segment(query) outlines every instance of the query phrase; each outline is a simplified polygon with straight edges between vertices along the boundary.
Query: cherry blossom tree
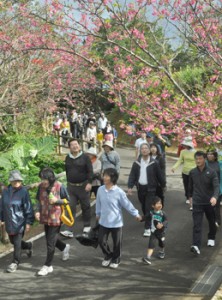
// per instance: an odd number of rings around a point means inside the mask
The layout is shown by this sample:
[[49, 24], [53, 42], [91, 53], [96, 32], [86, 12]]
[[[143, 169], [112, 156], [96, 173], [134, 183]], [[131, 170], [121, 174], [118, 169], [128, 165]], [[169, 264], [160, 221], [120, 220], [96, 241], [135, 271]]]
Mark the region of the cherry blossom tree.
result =
[[[16, 23], [20, 32], [16, 40], [16, 49], [21, 53], [32, 53], [37, 51], [50, 53], [53, 66], [61, 67], [55, 71], [48, 66], [50, 73], [50, 91], [54, 91], [53, 98], [63, 96], [70, 100], [73, 90], [100, 85], [109, 90], [109, 101], [115, 103], [121, 111], [130, 115], [133, 122], [148, 130], [152, 130], [157, 127], [161, 129], [162, 133], [180, 133], [187, 124], [194, 129], [205, 142], [216, 141], [222, 139], [221, 118], [221, 101], [222, 89], [220, 85], [221, 79], [221, 2], [209, 0], [139, 0], [135, 1], [89, 0], [77, 0], [73, 1], [57, 0], [46, 0], [42, 5], [36, 5], [35, 1], [25, 1], [21, 4], [9, 5], [6, 16], [8, 22], [1, 24], [1, 28], [7, 29], [4, 24], [11, 23]], [[187, 66], [182, 69], [177, 69], [178, 58], [187, 51], [192, 53], [197, 63], [190, 65], [190, 75], [195, 79], [195, 68], [200, 68], [200, 64], [206, 72], [204, 76], [204, 84], [201, 88], [195, 85], [195, 89], [188, 89], [181, 78], [181, 74], [188, 72]], [[15, 43], [9, 35], [0, 38], [7, 45], [11, 46]], [[71, 87], [67, 93], [67, 84]]]

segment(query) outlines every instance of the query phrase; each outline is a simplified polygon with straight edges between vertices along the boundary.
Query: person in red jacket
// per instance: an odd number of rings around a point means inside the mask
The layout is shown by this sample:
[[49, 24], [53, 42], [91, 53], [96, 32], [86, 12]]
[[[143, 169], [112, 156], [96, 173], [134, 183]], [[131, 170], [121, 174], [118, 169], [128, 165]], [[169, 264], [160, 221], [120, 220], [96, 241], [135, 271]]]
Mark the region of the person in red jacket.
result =
[[59, 233], [61, 225], [61, 205], [64, 204], [64, 199], [69, 199], [66, 189], [60, 182], [56, 181], [55, 174], [51, 168], [45, 168], [40, 171], [39, 176], [42, 180], [37, 192], [37, 197], [38, 202], [35, 214], [35, 219], [44, 225], [45, 234], [47, 247], [47, 253], [46, 260], [43, 266], [37, 274], [40, 276], [44, 276], [48, 274], [53, 272], [52, 263], [55, 251], [56, 246], [62, 253], [62, 258], [64, 261], [69, 259], [69, 255], [70, 245], [65, 243], [58, 238]]

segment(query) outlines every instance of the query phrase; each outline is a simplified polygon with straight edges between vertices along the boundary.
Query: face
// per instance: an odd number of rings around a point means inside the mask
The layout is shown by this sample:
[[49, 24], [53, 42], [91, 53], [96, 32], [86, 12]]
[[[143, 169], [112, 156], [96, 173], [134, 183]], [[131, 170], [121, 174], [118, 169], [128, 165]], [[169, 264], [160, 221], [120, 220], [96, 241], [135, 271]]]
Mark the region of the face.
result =
[[161, 200], [159, 201], [154, 205], [153, 206], [154, 210], [158, 211], [162, 209], [162, 204]]
[[140, 151], [142, 156], [148, 156], [150, 153], [150, 147], [149, 149], [148, 145], [144, 144], [146, 145], [142, 145]]
[[14, 188], [18, 188], [22, 185], [22, 181], [18, 180], [14, 180], [16, 181], [12, 181], [10, 182], [12, 187]]
[[150, 153], [154, 155], [157, 154], [157, 148], [155, 146], [151, 146], [150, 151], [152, 152]]
[[42, 185], [44, 188], [48, 188], [49, 186], [49, 181], [46, 179], [42, 179], [41, 181]]
[[141, 138], [144, 139], [146, 138], [146, 133], [144, 132], [141, 133]]
[[110, 185], [111, 184], [111, 180], [110, 176], [109, 176], [106, 174], [103, 175], [103, 180], [105, 185]]
[[196, 166], [199, 167], [204, 167], [205, 165], [205, 158], [202, 156], [199, 156], [195, 157]]
[[111, 151], [110, 147], [106, 145], [104, 146], [104, 150], [106, 153]]
[[209, 152], [207, 154], [207, 160], [210, 161], [215, 161], [215, 157], [213, 153]]
[[70, 152], [73, 153], [78, 153], [80, 150], [80, 146], [78, 142], [77, 141], [73, 141], [70, 143], [70, 147], [68, 148], [70, 148]]
[[147, 140], [150, 145], [153, 141], [153, 137], [147, 137]]

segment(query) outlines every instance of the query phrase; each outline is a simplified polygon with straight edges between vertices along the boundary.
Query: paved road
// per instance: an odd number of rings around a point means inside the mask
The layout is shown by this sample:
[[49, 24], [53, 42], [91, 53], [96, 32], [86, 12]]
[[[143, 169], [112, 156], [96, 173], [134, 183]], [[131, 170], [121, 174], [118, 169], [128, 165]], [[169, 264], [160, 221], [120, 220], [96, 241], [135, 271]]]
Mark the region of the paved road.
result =
[[[171, 176], [169, 171], [174, 161], [171, 157], [167, 161], [168, 186], [165, 209], [169, 218], [169, 226], [166, 239], [166, 257], [163, 261], [154, 256], [152, 266], [145, 265], [140, 261], [146, 250], [148, 239], [143, 237], [143, 224], [136, 222], [133, 217], [124, 212], [125, 225], [124, 229], [122, 259], [119, 268], [115, 270], [101, 268], [102, 254], [100, 250], [80, 245], [74, 238], [67, 241], [71, 244], [71, 251], [70, 260], [65, 262], [61, 261], [61, 253], [56, 251], [54, 262], [54, 272], [46, 277], [37, 277], [36, 273], [44, 262], [46, 249], [44, 237], [39, 239], [34, 242], [35, 253], [30, 260], [24, 256], [17, 272], [10, 274], [0, 271], [1, 280], [0, 299], [18, 299], [42, 299], [53, 300], [57, 299], [104, 300], [159, 299], [163, 300], [180, 299], [209, 299], [220, 279], [221, 269], [220, 236], [222, 232], [218, 233], [216, 248], [207, 248], [207, 234], [206, 220], [204, 226], [203, 244], [200, 257], [194, 257], [190, 251], [192, 224], [191, 213], [185, 203], [179, 169], [175, 175]], [[133, 150], [128, 149], [118, 149], [122, 159], [122, 165], [120, 183], [125, 190], [125, 185], [134, 156]], [[10, 263], [11, 254], [0, 259], [1, 271]], [[76, 221], [75, 234], [80, 233], [82, 229], [81, 216]], [[136, 207], [140, 209], [135, 192], [131, 199]], [[93, 222], [95, 218], [93, 206], [92, 210]]]

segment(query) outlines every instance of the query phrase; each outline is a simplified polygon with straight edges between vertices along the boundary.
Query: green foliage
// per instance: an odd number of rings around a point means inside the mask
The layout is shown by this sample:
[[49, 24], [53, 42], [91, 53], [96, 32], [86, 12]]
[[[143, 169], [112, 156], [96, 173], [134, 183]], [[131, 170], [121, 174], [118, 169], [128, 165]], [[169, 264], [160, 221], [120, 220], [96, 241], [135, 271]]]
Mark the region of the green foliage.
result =
[[12, 147], [16, 142], [18, 142], [19, 139], [18, 135], [12, 132], [7, 132], [9, 133], [0, 136], [0, 152], [3, 151], [5, 151]]
[[205, 83], [206, 85], [206, 71], [205, 67], [201, 66], [187, 66], [186, 68], [174, 73], [174, 77], [187, 92], [187, 93], [191, 95], [195, 94], [199, 91], [202, 91], [204, 88]]

